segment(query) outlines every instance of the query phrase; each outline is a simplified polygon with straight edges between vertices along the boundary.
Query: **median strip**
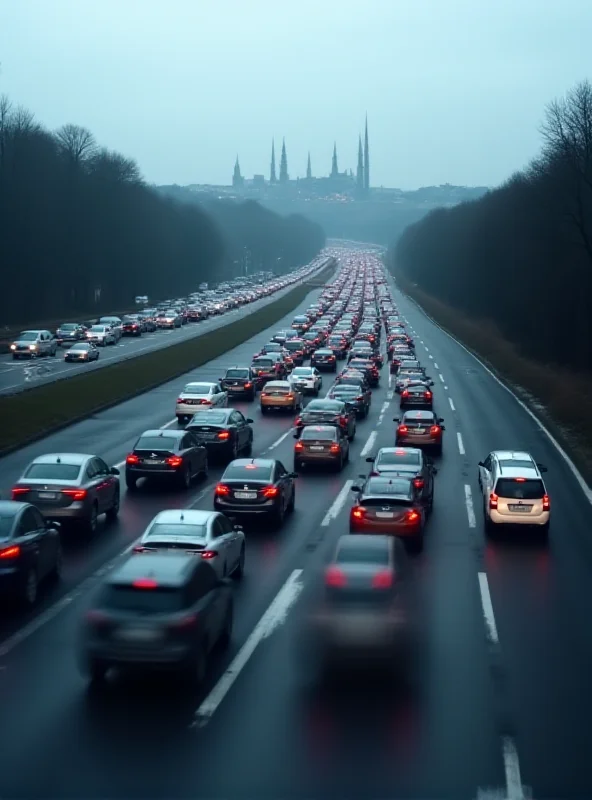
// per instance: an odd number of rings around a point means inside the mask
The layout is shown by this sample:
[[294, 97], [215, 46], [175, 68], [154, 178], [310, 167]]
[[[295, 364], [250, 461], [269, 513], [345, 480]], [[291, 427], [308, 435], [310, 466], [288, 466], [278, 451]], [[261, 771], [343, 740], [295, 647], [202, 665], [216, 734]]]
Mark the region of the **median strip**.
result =
[[[37, 387], [16, 395], [0, 397], [0, 456], [8, 453], [90, 416], [164, 384], [216, 358], [281, 320], [285, 315], [298, 306], [313, 289], [306, 281], [274, 301], [244, 318], [231, 322], [224, 327], [160, 350], [150, 352], [127, 361], [117, 363], [99, 370]], [[331, 266], [313, 278], [315, 283], [328, 281], [336, 268]]]

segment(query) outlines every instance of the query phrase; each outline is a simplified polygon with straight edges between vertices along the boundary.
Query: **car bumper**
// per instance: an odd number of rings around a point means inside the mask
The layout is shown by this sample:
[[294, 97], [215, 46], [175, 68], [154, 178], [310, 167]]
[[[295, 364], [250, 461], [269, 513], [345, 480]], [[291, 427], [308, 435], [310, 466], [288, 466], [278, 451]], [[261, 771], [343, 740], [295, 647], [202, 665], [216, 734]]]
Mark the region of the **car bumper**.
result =
[[297, 401], [293, 400], [288, 402], [278, 402], [271, 400], [261, 400], [261, 408], [282, 410], [295, 411], [297, 405]]
[[75, 501], [66, 507], [54, 506], [48, 503], [45, 504], [40, 501], [36, 501], [35, 505], [45, 519], [60, 521], [71, 521], [85, 519], [90, 515], [89, 506], [83, 501]]
[[433, 437], [428, 435], [405, 435], [396, 437], [396, 445], [399, 446], [438, 447], [438, 448], [442, 446], [442, 439]]
[[494, 509], [489, 509], [489, 517], [492, 524], [498, 525], [538, 527], [543, 527], [548, 525], [550, 521], [550, 512], [542, 512], [538, 514], [527, 513], [501, 513]]
[[270, 515], [276, 511], [278, 506], [276, 500], [270, 499], [262, 503], [258, 503], [250, 506], [244, 503], [230, 501], [216, 497], [214, 500], [214, 510], [234, 516], [244, 515], [247, 516]]
[[128, 467], [126, 470], [126, 478], [131, 478], [135, 479], [148, 478], [167, 479], [174, 478], [180, 474], [180, 468], [170, 467], [142, 468], [138, 468]]
[[421, 522], [417, 524], [408, 524], [398, 523], [392, 520], [369, 520], [359, 522], [350, 518], [350, 533], [384, 535], [390, 535], [406, 539], [415, 539], [423, 537], [423, 526]]
[[319, 452], [303, 452], [301, 453], [295, 453], [295, 460], [303, 464], [311, 463], [318, 464], [322, 463], [329, 464], [333, 464], [340, 461], [341, 457], [341, 453]]

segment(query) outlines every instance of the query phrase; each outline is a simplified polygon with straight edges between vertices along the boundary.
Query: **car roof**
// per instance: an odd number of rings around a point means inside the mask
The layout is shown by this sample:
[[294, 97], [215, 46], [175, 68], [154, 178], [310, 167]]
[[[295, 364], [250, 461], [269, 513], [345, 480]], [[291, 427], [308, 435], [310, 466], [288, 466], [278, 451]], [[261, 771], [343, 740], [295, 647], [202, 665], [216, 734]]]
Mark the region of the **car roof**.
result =
[[270, 468], [275, 464], [275, 459], [255, 458], [240, 458], [232, 461], [228, 466], [239, 467], [245, 467], [250, 464], [261, 468], [265, 467]]
[[527, 460], [535, 464], [533, 457], [528, 452], [522, 451], [513, 451], [500, 450], [494, 451], [491, 454], [499, 460], [518, 460], [525, 461]]
[[150, 525], [156, 523], [185, 525], [204, 525], [211, 519], [217, 516], [219, 512], [209, 510], [189, 509], [168, 509], [158, 513], [153, 519]]
[[24, 508], [30, 506], [30, 504], [16, 501], [6, 500], [0, 500], [0, 515], [6, 517], [15, 516]]
[[120, 566], [107, 576], [106, 582], [112, 585], [130, 584], [136, 580], [144, 578], [153, 578], [161, 586], [170, 588], [180, 586], [184, 584], [187, 574], [190, 570], [198, 565], [205, 564], [201, 559], [196, 560], [195, 556], [176, 552], [165, 551], [153, 554], [148, 557], [142, 554], [135, 554], [131, 556]]
[[39, 464], [45, 464], [62, 463], [72, 465], [77, 465], [81, 466], [89, 459], [95, 457], [89, 454], [73, 453], [51, 453], [41, 455], [33, 459], [32, 463]]

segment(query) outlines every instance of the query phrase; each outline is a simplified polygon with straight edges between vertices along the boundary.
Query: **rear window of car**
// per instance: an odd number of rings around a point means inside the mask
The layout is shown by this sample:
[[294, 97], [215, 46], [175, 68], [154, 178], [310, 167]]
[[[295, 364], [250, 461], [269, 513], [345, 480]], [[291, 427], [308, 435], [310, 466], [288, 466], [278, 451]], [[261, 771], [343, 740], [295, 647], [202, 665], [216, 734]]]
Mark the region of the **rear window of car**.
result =
[[296, 351], [302, 348], [302, 342], [301, 340], [297, 340], [291, 339], [293, 340], [288, 340], [284, 345], [287, 350], [292, 350]]
[[190, 383], [185, 386], [183, 392], [190, 394], [197, 394], [202, 395], [211, 393], [212, 389], [212, 385], [205, 383]]
[[46, 464], [42, 463], [33, 463], [28, 468], [24, 476], [25, 478], [47, 480], [65, 480], [72, 481], [77, 480], [81, 470], [81, 464], [53, 463]]
[[339, 401], [325, 401], [322, 400], [318, 401], [312, 401], [306, 406], [306, 411], [330, 411], [335, 413], [339, 413], [342, 407]]
[[104, 588], [101, 597], [101, 606], [107, 609], [126, 611], [136, 611], [142, 613], [174, 613], [182, 610], [184, 606], [182, 591], [178, 588], [163, 587], [150, 589], [142, 589], [126, 586], [111, 585]]
[[529, 500], [542, 499], [545, 493], [543, 482], [538, 479], [524, 479], [520, 480], [509, 478], [501, 478], [497, 481], [494, 492], [499, 497], [511, 499], [520, 499]]
[[272, 367], [275, 362], [271, 359], [263, 358], [259, 358], [255, 360], [254, 359], [253, 365], [256, 367]]
[[426, 423], [433, 424], [435, 420], [433, 412], [429, 411], [411, 411], [413, 412], [406, 413], [404, 417], [404, 422], [406, 423], [421, 422]]
[[374, 494], [387, 496], [391, 495], [412, 496], [412, 486], [410, 480], [403, 478], [385, 478], [373, 477], [368, 481], [363, 494]]
[[250, 463], [246, 465], [230, 465], [224, 473], [222, 480], [267, 481], [271, 481], [272, 467], [268, 465], [259, 465]]
[[376, 466], [393, 465], [411, 465], [419, 467], [420, 465], [420, 454], [402, 450], [398, 451], [380, 453], [375, 462]]
[[209, 411], [207, 412], [198, 412], [192, 417], [190, 425], [188, 427], [199, 425], [205, 426], [210, 425], [218, 425], [226, 423], [227, 419], [227, 415], [223, 412]]
[[249, 369], [229, 369], [226, 373], [226, 378], [245, 378], [249, 376]]
[[190, 524], [160, 523], [156, 523], [150, 528], [149, 533], [150, 538], [157, 538], [163, 536], [172, 536], [196, 538], [205, 540], [206, 536], [207, 530], [205, 525]]
[[363, 543], [356, 542], [344, 542], [339, 548], [336, 559], [336, 563], [340, 565], [367, 565], [388, 566], [389, 562], [389, 553], [387, 544], [379, 546], [375, 544]]
[[337, 437], [337, 433], [335, 428], [331, 426], [307, 426], [302, 430], [301, 439], [305, 440], [328, 439], [335, 440]]
[[175, 437], [157, 436], [144, 436], [139, 439], [134, 449], [145, 450], [164, 450], [168, 451], [175, 450], [179, 440]]
[[339, 378], [339, 385], [350, 386], [357, 386], [359, 387], [363, 385], [363, 379], [352, 376], [350, 377]]

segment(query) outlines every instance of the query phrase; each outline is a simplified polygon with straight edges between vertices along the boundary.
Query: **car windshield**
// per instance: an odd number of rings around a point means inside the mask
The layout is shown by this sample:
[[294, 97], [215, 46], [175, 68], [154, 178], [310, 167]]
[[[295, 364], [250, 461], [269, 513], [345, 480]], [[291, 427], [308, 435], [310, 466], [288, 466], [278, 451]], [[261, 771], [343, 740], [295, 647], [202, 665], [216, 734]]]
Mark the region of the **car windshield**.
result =
[[37, 339], [37, 333], [32, 331], [24, 331], [19, 337], [20, 340], [25, 341], [33, 341]]
[[183, 392], [189, 394], [193, 394], [204, 395], [212, 393], [213, 388], [211, 384], [201, 383], [190, 383], [185, 386]]
[[402, 449], [400, 450], [390, 451], [379, 453], [374, 465], [381, 467], [391, 465], [399, 466], [402, 465], [406, 465], [420, 467], [420, 456], [418, 453]]
[[134, 449], [143, 450], [171, 451], [175, 450], [178, 440], [176, 437], [159, 436], [142, 436], [139, 440]]
[[9, 538], [11, 533], [15, 517], [14, 515], [0, 515], [0, 540], [5, 540]]
[[249, 369], [229, 369], [226, 373], [226, 378], [247, 378], [249, 375]]
[[509, 478], [500, 478], [497, 482], [494, 492], [500, 497], [509, 499], [528, 500], [542, 499], [545, 495], [544, 486], [541, 480], [537, 479]]
[[156, 523], [149, 529], [148, 534], [150, 538], [166, 537], [170, 536], [187, 537], [194, 539], [201, 539], [205, 540], [207, 531], [205, 524], [161, 523]]
[[244, 465], [235, 465], [231, 464], [226, 470], [223, 476], [222, 480], [236, 480], [248, 482], [249, 481], [260, 481], [271, 482], [272, 468], [268, 464], [260, 465], [252, 463]]
[[28, 468], [23, 477], [26, 479], [55, 480], [59, 481], [62, 480], [73, 481], [77, 480], [81, 470], [81, 464], [55, 463], [33, 463]]
[[73, 330], [77, 328], [77, 325], [72, 323], [67, 323], [60, 326], [60, 330]]

